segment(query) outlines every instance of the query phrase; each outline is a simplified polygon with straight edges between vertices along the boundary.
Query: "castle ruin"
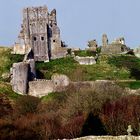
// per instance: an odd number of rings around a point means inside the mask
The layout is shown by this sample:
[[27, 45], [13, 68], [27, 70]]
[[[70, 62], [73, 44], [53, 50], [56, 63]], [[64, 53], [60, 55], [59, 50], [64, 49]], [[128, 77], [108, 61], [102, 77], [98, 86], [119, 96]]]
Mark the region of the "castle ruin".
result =
[[[36, 79], [36, 70], [35, 65], [36, 61], [41, 61], [48, 62], [52, 59], [62, 58], [67, 56], [67, 49], [65, 45], [61, 40], [60, 34], [60, 30], [57, 24], [56, 13], [56, 9], [52, 10], [49, 14], [47, 6], [42, 6], [44, 7], [33, 7], [25, 8], [23, 11], [23, 22], [21, 26], [21, 28], [22, 28], [18, 37], [18, 42], [15, 43], [12, 54], [24, 54], [25, 56], [23, 62], [15, 63], [14, 63], [12, 68], [11, 69], [11, 83], [13, 91], [14, 91], [21, 94], [27, 94], [35, 96], [42, 96], [46, 95], [51, 92], [62, 91], [66, 87], [69, 85], [70, 81], [68, 77], [64, 75], [57, 75], [53, 76], [51, 80], [40, 79]], [[101, 53], [104, 54], [117, 54], [127, 52], [128, 48], [125, 44], [125, 42], [124, 38], [119, 38], [114, 41], [110, 44], [108, 43], [108, 39], [106, 34], [105, 33], [102, 37], [102, 42]], [[96, 57], [75, 57], [75, 60], [80, 63], [78, 64], [85, 65], [91, 65], [96, 64], [96, 61], [98, 57], [98, 55], [94, 56]], [[92, 40], [88, 42], [88, 44], [89, 48], [87, 50], [95, 53], [97, 52], [98, 44], [96, 40]]]
[[31, 7], [23, 9], [23, 22], [21, 26], [21, 30], [19, 35], [18, 38], [18, 42], [15, 43], [13, 51], [14, 54], [27, 54], [31, 52], [32, 52], [32, 58], [36, 61], [50, 61], [48, 60], [53, 59], [60, 58], [66, 56], [67, 50], [65, 47], [65, 46], [61, 40], [60, 34], [60, 30], [57, 24], [56, 14], [56, 10], [55, 9], [51, 11], [51, 13], [48, 12], [48, 8], [45, 6], [41, 7]]
[[101, 53], [104, 54], [117, 54], [126, 53], [130, 50], [129, 49], [125, 44], [125, 40], [124, 37], [121, 37], [116, 39], [111, 43], [109, 44], [108, 38], [106, 34], [103, 34], [102, 37], [102, 44]]
[[[60, 30], [57, 24], [56, 14], [56, 10], [55, 9], [51, 11], [51, 13], [48, 12], [48, 8], [45, 6], [41, 7], [30, 7], [23, 9], [23, 22], [21, 26], [21, 30], [19, 35], [18, 38], [18, 42], [15, 43], [12, 54], [24, 54], [25, 56], [23, 62], [15, 63], [14, 63], [12, 68], [11, 69], [11, 82], [13, 91], [14, 91], [21, 94], [27, 94], [30, 89], [29, 85], [33, 85], [29, 83], [31, 82], [32, 80], [35, 86], [37, 82], [41, 82], [36, 80], [36, 73], [35, 62], [38, 61], [42, 61], [47, 62], [52, 59], [63, 58], [61, 57], [66, 57], [67, 53], [67, 49], [65, 45], [61, 40], [60, 34]], [[52, 85], [53, 82], [50, 80], [48, 80], [47, 83], [50, 83], [46, 85]]]

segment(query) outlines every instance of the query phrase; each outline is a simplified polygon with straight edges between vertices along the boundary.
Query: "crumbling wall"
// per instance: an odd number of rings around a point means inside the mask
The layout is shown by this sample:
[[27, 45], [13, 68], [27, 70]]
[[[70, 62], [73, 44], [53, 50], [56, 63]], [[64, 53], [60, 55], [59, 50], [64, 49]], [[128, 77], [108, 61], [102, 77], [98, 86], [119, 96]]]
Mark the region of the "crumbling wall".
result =
[[96, 64], [96, 58], [91, 56], [92, 57], [82, 57], [76, 56], [75, 59], [78, 63], [79, 61], [79, 64], [84, 65], [91, 65]]
[[103, 34], [102, 39], [102, 44], [101, 53], [104, 54], [119, 54], [127, 52], [129, 49], [125, 44], [125, 39], [122, 37], [115, 40], [110, 44], [108, 43], [108, 39], [106, 34]]
[[102, 47], [101, 49], [101, 53], [104, 54], [120, 54], [127, 51], [127, 47], [125, 45], [119, 44], [110, 44], [106, 47]]
[[28, 84], [28, 78], [29, 64], [25, 62], [22, 62], [18, 63], [14, 63], [12, 68], [11, 71], [12, 76], [11, 81], [13, 91], [14, 91], [20, 94], [27, 94]]
[[50, 93], [55, 92], [59, 92], [64, 91], [67, 86], [69, 86], [70, 82], [69, 78], [65, 75], [59, 74], [54, 74], [51, 79], [52, 80], [47, 80], [43, 79], [45, 80], [41, 79], [43, 80], [39, 79], [34, 81], [30, 81], [29, 84], [29, 93], [27, 94], [34, 96], [40, 97], [48, 95]]
[[18, 43], [15, 43], [13, 49], [12, 54], [21, 54], [21, 55], [25, 54], [26, 50], [25, 45], [22, 45]]
[[140, 47], [134, 49], [134, 53], [136, 57], [140, 58]]
[[28, 94], [32, 96], [40, 97], [48, 95], [50, 93], [51, 93], [55, 91], [55, 87], [54, 89], [55, 86], [54, 83], [50, 80], [39, 80], [35, 81], [30, 81], [29, 84], [29, 93]]

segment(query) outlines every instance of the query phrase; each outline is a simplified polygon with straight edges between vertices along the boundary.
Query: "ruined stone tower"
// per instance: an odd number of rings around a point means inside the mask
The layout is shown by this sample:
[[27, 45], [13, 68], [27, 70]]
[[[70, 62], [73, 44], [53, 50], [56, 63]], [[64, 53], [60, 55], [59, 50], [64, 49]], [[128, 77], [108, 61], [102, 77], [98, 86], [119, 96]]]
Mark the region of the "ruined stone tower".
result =
[[25, 8], [23, 11], [23, 24], [24, 36], [25, 44], [30, 45], [33, 51], [33, 53], [35, 61], [41, 61], [48, 60], [49, 58], [48, 37], [48, 12], [47, 7], [40, 7], [36, 8]]
[[108, 44], [108, 39], [106, 34], [103, 34], [102, 37], [102, 46], [107, 46]]
[[[66, 51], [62, 48], [60, 36], [60, 30], [58, 26], [57, 27], [56, 12], [55, 8], [51, 13], [48, 12], [48, 8], [45, 6], [41, 7], [31, 7], [23, 9], [23, 22], [21, 26], [21, 28], [22, 28], [18, 38], [19, 38], [19, 43], [16, 43], [15, 47], [14, 45], [14, 53], [20, 53], [28, 54], [32, 49], [33, 55], [33, 59], [36, 61], [49, 61], [49, 59], [51, 59], [59, 57], [60, 51], [62, 57], [64, 56]], [[20, 47], [20, 52], [19, 50]]]

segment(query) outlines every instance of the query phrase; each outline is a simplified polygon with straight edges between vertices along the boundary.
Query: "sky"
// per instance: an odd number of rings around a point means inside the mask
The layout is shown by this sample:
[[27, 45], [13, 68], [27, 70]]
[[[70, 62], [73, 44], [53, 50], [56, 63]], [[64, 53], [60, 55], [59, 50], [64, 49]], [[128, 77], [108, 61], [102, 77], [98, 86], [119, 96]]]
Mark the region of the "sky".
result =
[[102, 33], [106, 33], [110, 42], [119, 37], [125, 37], [126, 45], [132, 48], [140, 46], [140, 0], [0, 0], [0, 45], [9, 46], [13, 45], [16, 40], [20, 30], [20, 26], [22, 22], [22, 8], [30, 6], [40, 6], [47, 5], [50, 12], [54, 7], [57, 11], [57, 19], [61, 32], [61, 39], [66, 42], [69, 46], [77, 48], [83, 48], [87, 47], [88, 40], [96, 39], [100, 46], [101, 44]]

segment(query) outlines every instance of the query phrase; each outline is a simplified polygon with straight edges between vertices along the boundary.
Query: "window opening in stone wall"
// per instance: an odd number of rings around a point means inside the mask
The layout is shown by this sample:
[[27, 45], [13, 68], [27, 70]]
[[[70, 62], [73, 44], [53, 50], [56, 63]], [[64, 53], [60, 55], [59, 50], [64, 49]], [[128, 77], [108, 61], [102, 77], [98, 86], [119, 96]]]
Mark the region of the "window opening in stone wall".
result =
[[53, 40], [53, 42], [56, 42], [56, 40]]
[[44, 41], [44, 37], [41, 37], [41, 40]]
[[35, 41], [38, 39], [35, 37], [32, 39]]

